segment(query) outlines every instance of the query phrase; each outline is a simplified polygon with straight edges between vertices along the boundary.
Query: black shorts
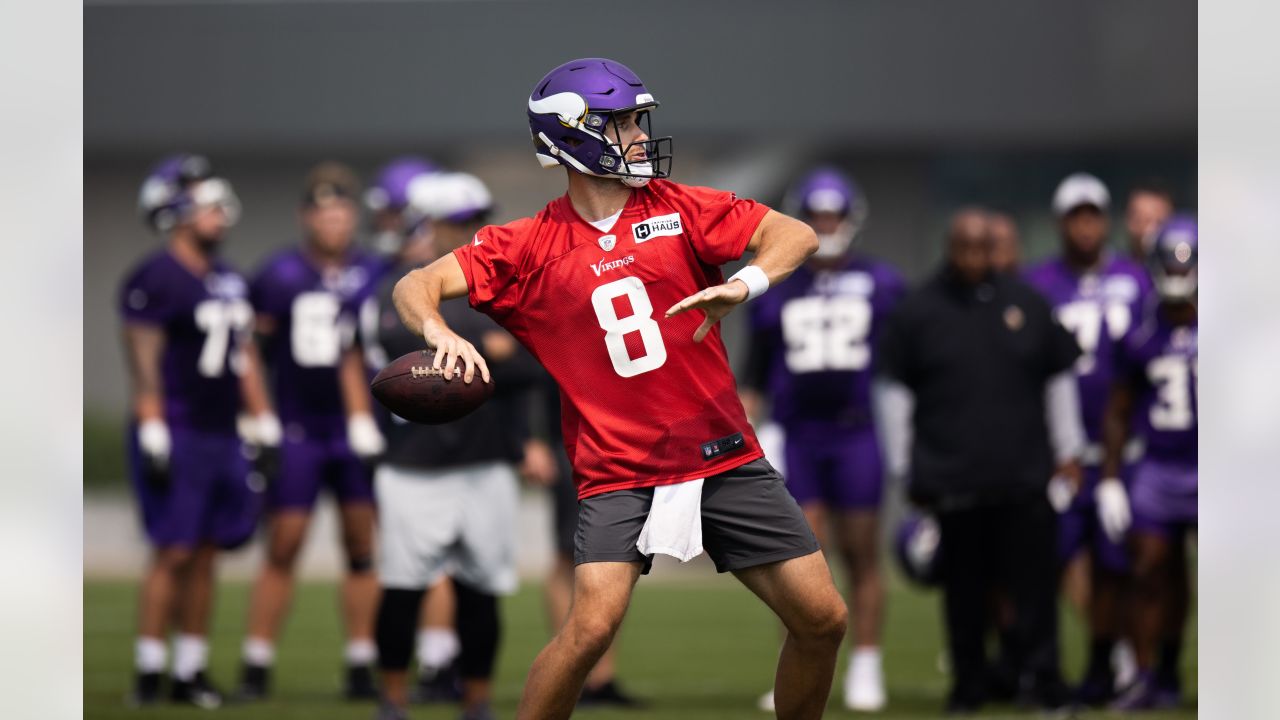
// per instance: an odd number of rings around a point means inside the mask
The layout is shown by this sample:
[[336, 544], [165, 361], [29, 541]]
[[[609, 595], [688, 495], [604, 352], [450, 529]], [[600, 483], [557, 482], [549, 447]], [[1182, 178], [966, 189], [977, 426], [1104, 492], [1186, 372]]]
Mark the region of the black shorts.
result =
[[554, 521], [554, 534], [557, 553], [567, 558], [573, 557], [575, 552], [575, 537], [579, 514], [579, 503], [570, 465], [562, 443], [557, 443], [556, 448], [558, 476], [551, 489]]
[[[701, 502], [703, 545], [719, 572], [732, 571], [807, 555], [817, 551], [819, 545], [799, 506], [789, 493], [780, 474], [763, 457], [707, 479], [704, 483]], [[652, 555], [645, 556], [635, 546], [647, 517], [655, 489], [650, 487], [612, 491], [586, 498], [579, 503], [579, 520], [575, 537], [575, 564], [594, 562], [643, 562], [647, 574], [652, 564]]]

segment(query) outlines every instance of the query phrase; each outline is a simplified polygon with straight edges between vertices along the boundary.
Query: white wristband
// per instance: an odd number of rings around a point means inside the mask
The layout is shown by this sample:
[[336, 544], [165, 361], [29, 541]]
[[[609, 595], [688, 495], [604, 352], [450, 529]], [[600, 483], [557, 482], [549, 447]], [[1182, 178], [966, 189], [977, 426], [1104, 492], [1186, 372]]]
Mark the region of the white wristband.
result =
[[769, 289], [770, 283], [766, 273], [756, 265], [747, 265], [730, 277], [729, 283], [736, 279], [742, 281], [748, 288], [748, 301], [753, 300], [762, 295]]

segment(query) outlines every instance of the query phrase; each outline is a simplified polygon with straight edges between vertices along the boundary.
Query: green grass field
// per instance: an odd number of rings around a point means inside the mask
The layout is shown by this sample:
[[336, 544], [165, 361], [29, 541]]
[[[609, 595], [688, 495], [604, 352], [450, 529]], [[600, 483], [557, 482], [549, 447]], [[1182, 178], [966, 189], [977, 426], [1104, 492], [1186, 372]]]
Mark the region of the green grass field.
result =
[[[777, 631], [766, 608], [728, 576], [679, 584], [641, 581], [620, 640], [620, 675], [629, 689], [653, 702], [648, 711], [583, 711], [579, 715], [590, 718], [707, 720], [768, 717], [753, 709], [757, 697], [770, 686], [777, 649]], [[339, 696], [341, 640], [337, 625], [334, 587], [312, 583], [299, 588], [292, 618], [279, 648], [274, 701], [259, 705], [231, 707], [218, 711], [222, 717], [249, 720], [366, 720], [372, 716], [373, 705], [345, 703]], [[123, 702], [130, 684], [135, 607], [134, 585], [116, 582], [85, 583], [85, 718], [188, 718], [204, 712], [183, 708], [130, 709]], [[948, 680], [936, 667], [941, 641], [938, 596], [897, 586], [891, 591], [885, 653], [891, 705], [882, 718], [937, 718]], [[497, 709], [501, 717], [512, 717], [527, 667], [548, 636], [539, 587], [527, 586], [504, 605], [505, 636], [497, 673]], [[243, 584], [224, 584], [218, 599], [212, 674], [227, 689], [234, 680], [248, 588]], [[1184, 710], [1143, 716], [1153, 718], [1195, 718], [1196, 642], [1193, 623], [1185, 660], [1187, 684], [1192, 694]], [[1082, 639], [1078, 623], [1066, 613], [1062, 630], [1065, 666], [1073, 674], [1081, 667]], [[458, 717], [454, 708], [433, 706], [416, 710], [413, 717], [428, 720]], [[856, 717], [841, 708], [837, 681], [827, 717]], [[1009, 708], [992, 707], [983, 717], [1022, 717]]]

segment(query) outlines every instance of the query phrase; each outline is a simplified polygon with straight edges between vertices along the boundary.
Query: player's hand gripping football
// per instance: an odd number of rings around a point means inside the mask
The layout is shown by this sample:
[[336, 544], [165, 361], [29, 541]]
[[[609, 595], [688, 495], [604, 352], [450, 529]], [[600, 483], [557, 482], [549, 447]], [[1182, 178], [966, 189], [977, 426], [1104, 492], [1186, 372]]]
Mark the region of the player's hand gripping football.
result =
[[[457, 358], [462, 358], [465, 367], [463, 381], [470, 384], [478, 372], [485, 383], [490, 382], [490, 372], [484, 359], [472, 344], [459, 336], [442, 323], [429, 320], [423, 325], [423, 336], [429, 347], [436, 350], [431, 367], [436, 369], [453, 368]], [[449, 372], [442, 375], [447, 382], [454, 378]]]
[[732, 280], [727, 283], [709, 287], [680, 301], [666, 311], [665, 316], [669, 318], [692, 309], [701, 309], [705, 314], [705, 319], [695, 332], [693, 338], [694, 342], [701, 342], [715, 324], [728, 314], [737, 305], [747, 301], [749, 291], [745, 283], [739, 280]]

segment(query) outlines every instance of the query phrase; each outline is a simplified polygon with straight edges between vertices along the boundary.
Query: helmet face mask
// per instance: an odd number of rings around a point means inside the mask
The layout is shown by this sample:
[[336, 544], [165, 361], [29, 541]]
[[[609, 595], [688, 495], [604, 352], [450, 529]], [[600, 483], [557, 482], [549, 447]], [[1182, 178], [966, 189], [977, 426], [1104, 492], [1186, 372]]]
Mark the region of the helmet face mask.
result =
[[214, 176], [211, 165], [204, 156], [192, 154], [179, 154], [165, 158], [150, 171], [139, 192], [138, 209], [145, 223], [158, 232], [166, 233], [190, 219], [195, 209], [217, 205], [223, 210], [227, 227], [235, 224], [240, 215], [240, 203], [228, 181]]
[[1181, 215], [1172, 218], [1155, 234], [1148, 258], [1148, 266], [1153, 282], [1162, 301], [1173, 303], [1190, 302], [1194, 300], [1198, 290], [1198, 230], [1196, 221], [1189, 216]]
[[820, 260], [832, 260], [842, 257], [854, 246], [854, 242], [867, 217], [868, 211], [865, 197], [854, 181], [834, 168], [819, 168], [808, 173], [792, 186], [784, 201], [784, 212], [809, 224], [818, 236], [819, 246], [813, 257]]
[[[634, 73], [619, 63], [600, 57], [568, 62], [553, 70], [538, 83], [528, 102], [530, 130], [539, 163], [544, 167], [563, 165], [583, 174], [599, 177], [615, 177], [631, 187], [641, 187], [651, 179], [669, 177], [673, 155], [671, 136], [653, 137], [651, 110], [659, 105]], [[638, 139], [625, 142], [621, 122], [633, 113], [632, 121], [641, 132], [635, 135]], [[638, 148], [643, 157], [630, 159]]]

